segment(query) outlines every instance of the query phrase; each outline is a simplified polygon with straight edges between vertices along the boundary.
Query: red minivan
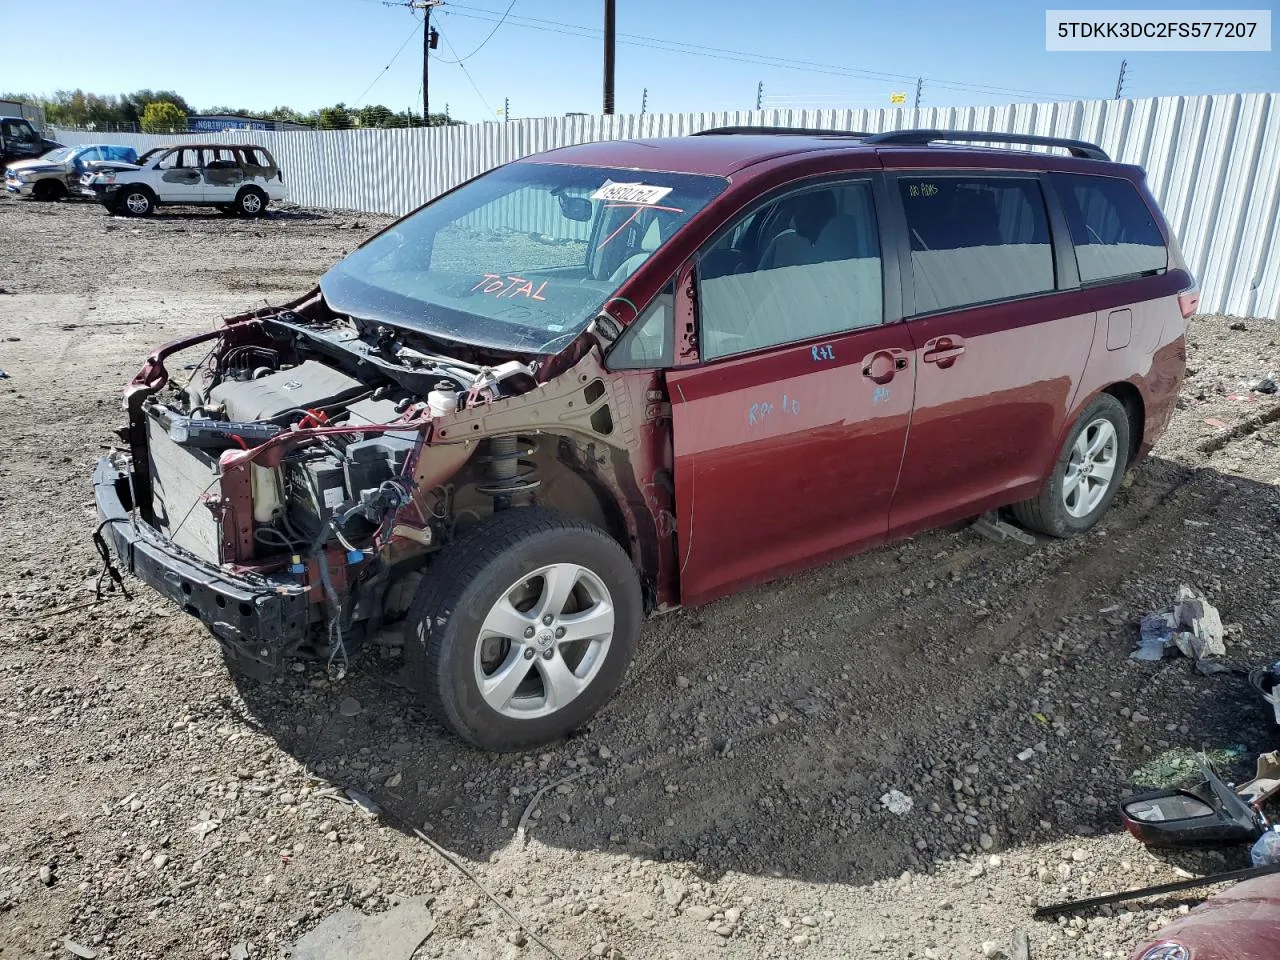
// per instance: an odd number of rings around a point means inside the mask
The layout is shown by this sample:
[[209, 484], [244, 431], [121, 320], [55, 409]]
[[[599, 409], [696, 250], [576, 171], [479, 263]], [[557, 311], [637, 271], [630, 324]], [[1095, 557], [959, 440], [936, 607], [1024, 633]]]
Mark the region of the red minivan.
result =
[[[528, 157], [467, 182], [384, 229], [327, 272], [307, 296], [161, 347], [126, 390], [125, 447], [98, 464], [99, 547], [112, 574], [108, 539], [125, 567], [207, 623], [232, 661], [258, 674], [297, 656], [322, 657], [340, 671], [369, 636], [400, 623], [410, 678], [441, 719], [468, 741], [494, 751], [526, 748], [566, 734], [599, 710], [622, 682], [646, 615], [698, 603], [921, 530], [1005, 508], [1013, 521], [1048, 536], [1071, 536], [1096, 524], [1130, 468], [1166, 429], [1184, 372], [1186, 323], [1199, 299], [1175, 241], [1135, 167], [1114, 163], [1094, 144], [1048, 138], [917, 129], [877, 135], [724, 127], [685, 138], [583, 144]], [[177, 354], [194, 372], [171, 380], [165, 365]], [[1066, 155], [1002, 149], [1017, 144], [1065, 149]]]

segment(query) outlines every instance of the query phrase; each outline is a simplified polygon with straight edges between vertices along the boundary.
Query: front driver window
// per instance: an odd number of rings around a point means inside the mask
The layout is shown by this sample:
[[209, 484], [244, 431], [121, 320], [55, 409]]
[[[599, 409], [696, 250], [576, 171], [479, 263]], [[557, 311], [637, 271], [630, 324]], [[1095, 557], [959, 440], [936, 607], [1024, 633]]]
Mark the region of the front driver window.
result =
[[872, 190], [868, 180], [825, 185], [793, 193], [755, 209], [729, 228], [700, 258], [698, 271], [702, 359], [711, 359], [825, 336], [883, 322], [883, 277]]

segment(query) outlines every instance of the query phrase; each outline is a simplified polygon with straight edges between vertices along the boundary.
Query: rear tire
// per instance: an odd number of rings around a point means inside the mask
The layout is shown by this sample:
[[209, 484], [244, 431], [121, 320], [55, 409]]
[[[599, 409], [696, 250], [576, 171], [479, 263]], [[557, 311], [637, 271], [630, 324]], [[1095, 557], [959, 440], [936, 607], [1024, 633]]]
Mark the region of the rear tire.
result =
[[522, 750], [557, 740], [582, 725], [614, 695], [633, 657], [642, 616], [640, 581], [630, 558], [612, 538], [587, 522], [539, 508], [514, 508], [499, 513], [444, 549], [430, 565], [411, 609], [405, 655], [411, 679], [428, 706], [443, 723], [468, 742], [494, 752]]
[[237, 214], [247, 217], [261, 217], [265, 212], [269, 201], [265, 193], [256, 188], [250, 187], [244, 189], [237, 195], [234, 207]]
[[1104, 393], [1095, 398], [1081, 414], [1070, 432], [1054, 464], [1052, 473], [1037, 497], [1014, 505], [1010, 508], [1016, 520], [1025, 527], [1054, 537], [1065, 538], [1087, 531], [1100, 520], [1120, 488], [1130, 457], [1130, 425], [1126, 408], [1114, 396]]

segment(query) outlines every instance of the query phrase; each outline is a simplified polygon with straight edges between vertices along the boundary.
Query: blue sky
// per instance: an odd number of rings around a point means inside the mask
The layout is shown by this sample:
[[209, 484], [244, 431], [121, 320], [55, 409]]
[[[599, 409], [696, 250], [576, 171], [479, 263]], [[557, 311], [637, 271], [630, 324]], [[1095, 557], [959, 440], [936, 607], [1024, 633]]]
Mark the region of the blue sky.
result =
[[[914, 77], [923, 76], [924, 105], [955, 105], [1112, 96], [1121, 57], [1129, 59], [1125, 91], [1128, 96], [1280, 91], [1280, 53], [1049, 53], [1044, 50], [1045, 6], [990, 0], [919, 0], [907, 6], [834, 0], [618, 0], [617, 113], [638, 112], [647, 86], [649, 112], [754, 108], [758, 81], [764, 81], [765, 106], [813, 107], [888, 106], [891, 92], [914, 91]], [[108, 93], [144, 88], [175, 89], [199, 108], [222, 102], [265, 109], [282, 104], [305, 110], [337, 102], [382, 103], [396, 110], [420, 103], [421, 39], [410, 11], [373, 0], [217, 0], [216, 4], [134, 0], [125, 7], [104, 7], [100, 0], [60, 0], [56, 40], [16, 33], [0, 66], [0, 89], [47, 93], [62, 87]], [[436, 9], [432, 20], [444, 36], [431, 71], [432, 107], [471, 122], [492, 119], [508, 97], [513, 118], [601, 110], [601, 0], [516, 0], [506, 23], [462, 66], [444, 61], [471, 54], [494, 28], [509, 0], [459, 0]], [[1153, 8], [1153, 4], [1127, 3], [1124, 8]]]

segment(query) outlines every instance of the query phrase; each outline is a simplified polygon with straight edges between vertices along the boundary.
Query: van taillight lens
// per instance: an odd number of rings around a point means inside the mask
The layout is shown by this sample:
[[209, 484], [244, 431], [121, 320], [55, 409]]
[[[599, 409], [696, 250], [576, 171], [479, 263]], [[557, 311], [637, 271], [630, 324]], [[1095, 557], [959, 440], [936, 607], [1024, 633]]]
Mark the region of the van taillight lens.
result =
[[1178, 302], [1183, 318], [1188, 320], [1196, 313], [1200, 299], [1200, 292], [1197, 288], [1180, 293], [1178, 296]]

